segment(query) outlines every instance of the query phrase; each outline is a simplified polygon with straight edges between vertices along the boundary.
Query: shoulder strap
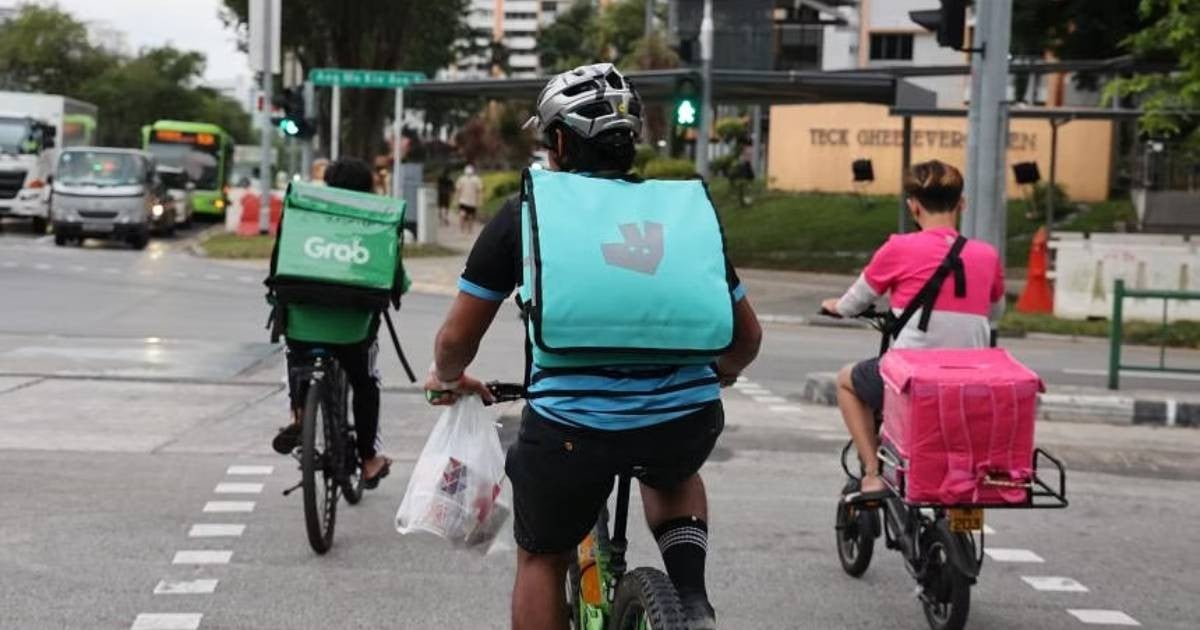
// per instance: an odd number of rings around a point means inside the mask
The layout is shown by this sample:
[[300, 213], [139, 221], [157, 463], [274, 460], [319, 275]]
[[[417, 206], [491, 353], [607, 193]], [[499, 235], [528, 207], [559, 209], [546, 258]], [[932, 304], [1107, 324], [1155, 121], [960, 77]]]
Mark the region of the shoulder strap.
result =
[[890, 332], [892, 339], [897, 337], [919, 309], [923, 312], [917, 328], [922, 332], [927, 332], [931, 316], [942, 286], [950, 273], [954, 273], [955, 289], [955, 296], [961, 298], [966, 296], [966, 281], [964, 268], [960, 255], [969, 240], [960, 234], [935, 272], [901, 314], [894, 322]]

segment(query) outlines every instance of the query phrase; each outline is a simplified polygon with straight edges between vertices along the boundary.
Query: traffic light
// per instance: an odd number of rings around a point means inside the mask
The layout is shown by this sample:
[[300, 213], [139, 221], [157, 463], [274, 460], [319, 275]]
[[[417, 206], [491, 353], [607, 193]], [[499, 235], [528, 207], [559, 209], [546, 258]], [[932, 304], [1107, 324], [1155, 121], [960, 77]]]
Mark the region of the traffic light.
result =
[[285, 136], [306, 139], [314, 135], [315, 127], [307, 118], [302, 90], [298, 88], [290, 88], [285, 90], [273, 99], [273, 104], [283, 111], [283, 116], [272, 117], [271, 121]]
[[957, 50], [963, 50], [965, 33], [966, 11], [968, 0], [940, 0], [941, 8], [928, 10], [910, 11], [909, 14], [912, 21], [929, 31], [936, 33], [939, 46], [951, 48]]
[[690, 78], [682, 78], [677, 83], [675, 93], [675, 102], [673, 119], [676, 126], [687, 128], [692, 128], [697, 126], [700, 117], [699, 100], [695, 81]]

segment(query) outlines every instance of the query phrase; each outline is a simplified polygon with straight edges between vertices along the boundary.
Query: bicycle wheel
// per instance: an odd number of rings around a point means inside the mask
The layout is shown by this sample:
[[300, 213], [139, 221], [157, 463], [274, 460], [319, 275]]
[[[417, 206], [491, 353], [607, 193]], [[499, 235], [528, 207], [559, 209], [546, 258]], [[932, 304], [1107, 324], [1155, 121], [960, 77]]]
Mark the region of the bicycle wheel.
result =
[[[872, 509], [865, 509], [859, 506], [849, 505], [840, 499], [837, 504], [835, 524], [836, 546], [841, 566], [848, 575], [858, 578], [866, 572], [872, 559], [875, 533], [878, 529], [876, 512]], [[842, 496], [858, 489], [858, 482], [851, 479], [843, 489]]]
[[344, 453], [340, 468], [342, 487], [342, 493], [349, 505], [356, 505], [361, 501], [363, 494], [363, 481], [361, 471], [361, 461], [358, 454], [356, 439], [355, 427], [349, 409], [349, 384], [344, 372], [338, 370], [338, 395], [335, 405], [338, 411], [341, 447], [340, 452]]
[[305, 521], [309, 544], [317, 554], [325, 554], [332, 545], [340, 483], [337, 478], [336, 459], [330, 454], [343, 452], [336, 447], [340, 441], [337, 432], [324, 378], [316, 378], [309, 386], [305, 402], [302, 433], [302, 479]]
[[926, 568], [921, 599], [925, 615], [931, 630], [961, 630], [965, 626], [969, 612], [971, 580], [958, 569], [951, 560], [950, 555], [959, 543], [944, 522], [939, 522], [927, 533], [925, 554]]
[[683, 630], [687, 628], [686, 618], [676, 590], [666, 574], [656, 569], [641, 566], [624, 575], [618, 585], [612, 609], [610, 630]]

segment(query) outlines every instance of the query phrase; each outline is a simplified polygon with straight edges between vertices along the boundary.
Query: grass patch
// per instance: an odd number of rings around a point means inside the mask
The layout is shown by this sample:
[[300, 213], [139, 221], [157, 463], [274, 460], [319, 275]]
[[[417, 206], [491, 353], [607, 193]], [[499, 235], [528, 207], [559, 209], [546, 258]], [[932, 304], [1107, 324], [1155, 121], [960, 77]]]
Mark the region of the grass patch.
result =
[[[245, 236], [222, 232], [205, 239], [201, 244], [208, 257], [223, 259], [269, 259], [274, 245], [274, 236], [253, 235]], [[415, 258], [448, 256], [458, 254], [457, 250], [436, 244], [404, 243], [403, 258]]]
[[[859, 197], [847, 194], [768, 191], [760, 183], [750, 188], [751, 203], [743, 209], [726, 179], [716, 177], [709, 187], [721, 213], [731, 257], [738, 266], [811, 271], [853, 273], [861, 269], [872, 254], [898, 227], [898, 198], [894, 196]], [[1133, 219], [1134, 211], [1129, 201], [1118, 200], [1090, 204], [1061, 221], [1056, 229], [1066, 231], [1112, 232], [1117, 224]], [[1008, 203], [1008, 264], [1013, 267], [1025, 267], [1033, 233], [1041, 226], [1041, 222], [1027, 219], [1025, 202], [1016, 200]]]
[[[1051, 315], [1018, 313], [1010, 309], [1000, 322], [1000, 330], [1002, 334], [1019, 336], [1028, 333], [1046, 333], [1090, 337], [1109, 337], [1109, 322], [1105, 320], [1086, 320], [1082, 321], [1059, 319]], [[1200, 348], [1200, 322], [1192, 321], [1177, 321], [1169, 324], [1165, 331], [1166, 346], [1176, 348]], [[1123, 329], [1125, 343], [1143, 345], [1159, 345], [1164, 340], [1164, 330], [1161, 323], [1135, 321], [1125, 322]]]
[[273, 235], [262, 235], [242, 236], [234, 233], [220, 232], [205, 239], [201, 244], [208, 257], [223, 259], [265, 259], [270, 257], [275, 239]]

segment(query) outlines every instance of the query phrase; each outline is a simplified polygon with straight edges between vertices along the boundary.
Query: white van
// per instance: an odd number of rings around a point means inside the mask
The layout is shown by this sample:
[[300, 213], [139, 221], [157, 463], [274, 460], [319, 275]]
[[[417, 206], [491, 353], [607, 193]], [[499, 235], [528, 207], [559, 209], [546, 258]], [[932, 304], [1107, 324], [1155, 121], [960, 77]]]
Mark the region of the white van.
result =
[[162, 192], [152, 156], [142, 151], [126, 149], [93, 147], [74, 147], [61, 151], [52, 187], [51, 212], [56, 245], [62, 246], [73, 240], [80, 243], [86, 237], [100, 237], [126, 241], [136, 249], [143, 249], [148, 243], [155, 210]]

